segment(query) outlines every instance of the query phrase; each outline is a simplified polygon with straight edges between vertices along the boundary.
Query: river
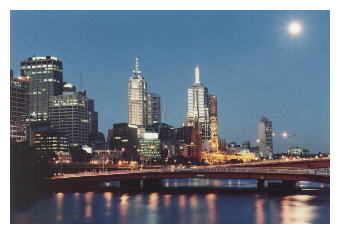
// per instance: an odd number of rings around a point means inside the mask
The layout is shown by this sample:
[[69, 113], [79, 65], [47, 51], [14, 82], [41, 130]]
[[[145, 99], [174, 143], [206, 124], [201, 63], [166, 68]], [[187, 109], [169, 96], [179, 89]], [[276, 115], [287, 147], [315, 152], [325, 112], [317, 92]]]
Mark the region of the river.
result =
[[129, 193], [108, 191], [104, 192], [88, 192], [54, 193], [42, 195], [30, 201], [22, 201], [11, 205], [11, 223], [110, 223], [115, 224], [138, 223], [169, 223], [173, 224], [188, 223], [208, 224], [223, 223], [229, 224], [234, 223], [242, 224], [263, 223], [330, 223], [330, 202], [329, 185], [317, 183], [300, 182], [301, 191], [290, 194], [279, 194], [271, 195], [266, 193], [246, 192], [209, 192], [209, 188], [218, 188], [223, 191], [223, 188], [247, 189], [256, 187], [256, 180], [233, 180], [211, 179], [172, 179], [163, 181], [164, 187], [189, 187], [207, 188], [201, 193], [173, 193], [155, 192]]

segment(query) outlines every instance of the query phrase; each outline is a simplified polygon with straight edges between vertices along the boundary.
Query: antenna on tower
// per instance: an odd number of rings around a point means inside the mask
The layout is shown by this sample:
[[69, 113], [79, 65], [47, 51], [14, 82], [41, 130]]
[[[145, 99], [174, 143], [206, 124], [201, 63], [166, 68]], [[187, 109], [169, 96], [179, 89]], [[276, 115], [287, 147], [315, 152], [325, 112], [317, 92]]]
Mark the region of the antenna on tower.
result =
[[195, 83], [200, 84], [200, 73], [198, 63], [197, 66], [195, 68]]
[[80, 91], [82, 91], [82, 80], [83, 80], [82, 76], [82, 72], [81, 71], [80, 78]]
[[135, 63], [135, 71], [138, 72], [139, 70], [139, 60], [136, 56]]
[[166, 115], [166, 110], [165, 105], [163, 105], [163, 109], [164, 113], [161, 113], [161, 114], [163, 121], [164, 123], [165, 121], [165, 115], [166, 117], [165, 113]]

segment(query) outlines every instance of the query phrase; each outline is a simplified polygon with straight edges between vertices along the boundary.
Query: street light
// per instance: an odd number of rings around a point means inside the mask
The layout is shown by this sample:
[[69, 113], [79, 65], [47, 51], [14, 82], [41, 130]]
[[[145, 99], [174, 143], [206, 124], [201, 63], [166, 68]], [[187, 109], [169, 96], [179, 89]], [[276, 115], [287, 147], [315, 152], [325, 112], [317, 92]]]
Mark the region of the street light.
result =
[[282, 135], [282, 137], [287, 138], [289, 137], [287, 136], [289, 136], [287, 132], [283, 132]]

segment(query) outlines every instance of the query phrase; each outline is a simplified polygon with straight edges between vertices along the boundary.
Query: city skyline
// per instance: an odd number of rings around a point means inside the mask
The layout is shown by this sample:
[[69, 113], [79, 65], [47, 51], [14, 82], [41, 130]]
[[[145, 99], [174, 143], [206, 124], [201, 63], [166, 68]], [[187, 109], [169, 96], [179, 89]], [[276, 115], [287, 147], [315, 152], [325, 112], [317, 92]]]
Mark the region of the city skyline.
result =
[[[271, 32], [282, 35], [277, 40], [275, 45], [269, 44], [267, 49], [256, 39], [251, 39], [251, 35], [243, 34], [226, 23], [233, 33], [227, 40], [237, 47], [245, 46], [237, 54], [231, 47], [223, 47], [217, 35], [212, 38], [204, 36], [193, 41], [193, 46], [188, 45], [189, 38], [205, 31], [225, 36], [224, 32], [219, 32], [220, 28], [208, 29], [209, 23], [203, 24], [201, 28], [194, 24], [195, 19], [202, 23], [192, 11], [186, 13], [195, 17], [191, 20], [184, 13], [174, 12], [167, 12], [163, 16], [156, 12], [139, 12], [133, 15], [128, 12], [107, 12], [103, 13], [89, 12], [73, 12], [80, 19], [85, 16], [98, 14], [100, 19], [94, 19], [93, 24], [104, 24], [100, 20], [106, 19], [118, 29], [122, 29], [119, 23], [133, 25], [130, 21], [138, 16], [143, 19], [139, 23], [144, 25], [146, 30], [153, 31], [163, 24], [173, 33], [179, 30], [186, 34], [184, 29], [193, 28], [186, 36], [187, 40], [178, 43], [173, 52], [164, 49], [159, 41], [153, 45], [148, 44], [145, 48], [137, 42], [145, 42], [146, 38], [134, 41], [130, 39], [134, 47], [124, 55], [120, 50], [121, 59], [110, 58], [110, 62], [114, 64], [114, 70], [104, 64], [94, 63], [103, 55], [96, 50], [96, 45], [89, 48], [94, 55], [86, 52], [87, 60], [71, 61], [70, 54], [78, 52], [95, 37], [83, 41], [71, 40], [84, 45], [72, 49], [68, 52], [59, 48], [60, 43], [50, 47], [46, 37], [38, 38], [39, 45], [30, 43], [28, 51], [20, 47], [22, 42], [19, 31], [16, 23], [25, 24], [19, 19], [29, 14], [31, 18], [26, 23], [28, 27], [46, 13], [26, 13], [15, 11], [10, 14], [13, 25], [11, 34], [15, 33], [15, 40], [11, 42], [11, 67], [18, 76], [18, 63], [34, 54], [43, 56], [47, 55], [56, 56], [64, 63], [64, 79], [79, 87], [80, 73], [83, 73], [84, 88], [95, 101], [99, 117], [100, 131], [106, 134], [112, 123], [127, 122], [127, 103], [126, 99], [127, 81], [133, 65], [133, 58], [141, 57], [143, 73], [148, 84], [148, 91], [159, 93], [162, 98], [162, 121], [179, 128], [184, 121], [186, 114], [186, 89], [192, 83], [194, 75], [193, 68], [197, 62], [201, 69], [203, 83], [219, 98], [219, 135], [229, 142], [234, 141], [240, 143], [249, 140], [256, 145], [257, 124], [261, 116], [265, 116], [273, 121], [273, 130], [278, 136], [273, 139], [275, 152], [285, 151], [288, 142], [278, 137], [283, 131], [296, 135], [293, 144], [315, 151], [329, 152], [329, 18], [328, 11], [283, 13], [278, 12], [282, 19], [270, 12], [246, 13], [242, 11], [236, 17], [238, 25], [245, 28], [245, 19], [254, 18], [261, 25], [257, 27], [263, 34], [263, 28], [268, 27], [263, 18], [273, 17], [278, 24], [276, 29], [271, 28]], [[304, 41], [300, 38], [290, 38], [285, 28], [293, 14], [305, 23]], [[200, 12], [210, 23], [220, 19], [226, 19], [238, 13], [225, 11], [226, 12]], [[317, 30], [327, 30], [322, 35], [322, 43], [309, 37]], [[174, 24], [165, 22], [169, 18], [179, 20], [175, 16], [184, 20], [184, 24], [174, 29]], [[264, 61], [253, 56], [259, 48], [268, 56]], [[58, 12], [49, 12], [50, 16], [63, 15], [69, 17], [72, 13]], [[162, 19], [160, 23], [150, 22], [150, 15]], [[233, 35], [249, 37], [236, 43]], [[187, 45], [185, 56], [180, 57], [179, 50]], [[233, 56], [227, 57], [220, 55], [231, 50]], [[206, 48], [196, 51], [200, 44], [208, 46], [211, 51]], [[311, 28], [311, 22], [322, 19], [322, 25], [320, 21]], [[213, 56], [215, 52], [220, 59], [227, 59], [225, 63]], [[153, 35], [153, 38], [161, 39], [164, 35]], [[34, 41], [34, 33], [26, 35]], [[270, 67], [265, 63], [274, 58]], [[310, 57], [310, 53], [319, 56], [316, 58]], [[172, 40], [166, 40], [164, 43], [172, 44]], [[88, 64], [93, 62], [92, 71]], [[131, 45], [127, 41], [123, 47]], [[313, 82], [306, 83], [309, 77]], [[109, 54], [104, 53], [104, 57], [108, 58]], [[179, 39], [173, 35], [170, 39]], [[155, 52], [157, 48], [161, 49], [159, 53]], [[255, 70], [261, 74], [252, 74]], [[175, 91], [167, 87], [176, 87]], [[125, 34], [130, 34], [131, 27]], [[262, 83], [255, 79], [262, 78]], [[274, 81], [267, 76], [275, 77]], [[101, 68], [98, 74], [97, 66]], [[260, 59], [265, 57], [258, 54]], [[71, 28], [66, 27], [65, 32]], [[278, 55], [283, 57], [275, 59]], [[310, 67], [312, 63], [316, 68]], [[109, 50], [113, 50], [114, 44]], [[247, 53], [247, 49], [253, 50]]]

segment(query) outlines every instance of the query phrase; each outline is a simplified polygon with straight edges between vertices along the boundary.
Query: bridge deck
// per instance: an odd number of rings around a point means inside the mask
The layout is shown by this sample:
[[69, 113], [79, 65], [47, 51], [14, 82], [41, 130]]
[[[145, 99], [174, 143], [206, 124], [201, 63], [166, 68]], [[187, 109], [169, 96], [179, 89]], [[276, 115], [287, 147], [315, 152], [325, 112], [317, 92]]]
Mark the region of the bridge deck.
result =
[[86, 172], [88, 173], [67, 174], [53, 177], [52, 180], [56, 182], [58, 181], [63, 182], [71, 181], [75, 182], [88, 181], [104, 181], [117, 180], [140, 179], [150, 179], [155, 178], [159, 179], [170, 178], [215, 178], [238, 179], [254, 179], [277, 180], [286, 180], [309, 181], [329, 183], [330, 174], [328, 170], [297, 168], [261, 168], [257, 167], [241, 168], [236, 168], [216, 166], [211, 166], [209, 167], [199, 167], [187, 169], [181, 169], [177, 168], [171, 169], [150, 169], [126, 171], [118, 171], [95, 173]]

